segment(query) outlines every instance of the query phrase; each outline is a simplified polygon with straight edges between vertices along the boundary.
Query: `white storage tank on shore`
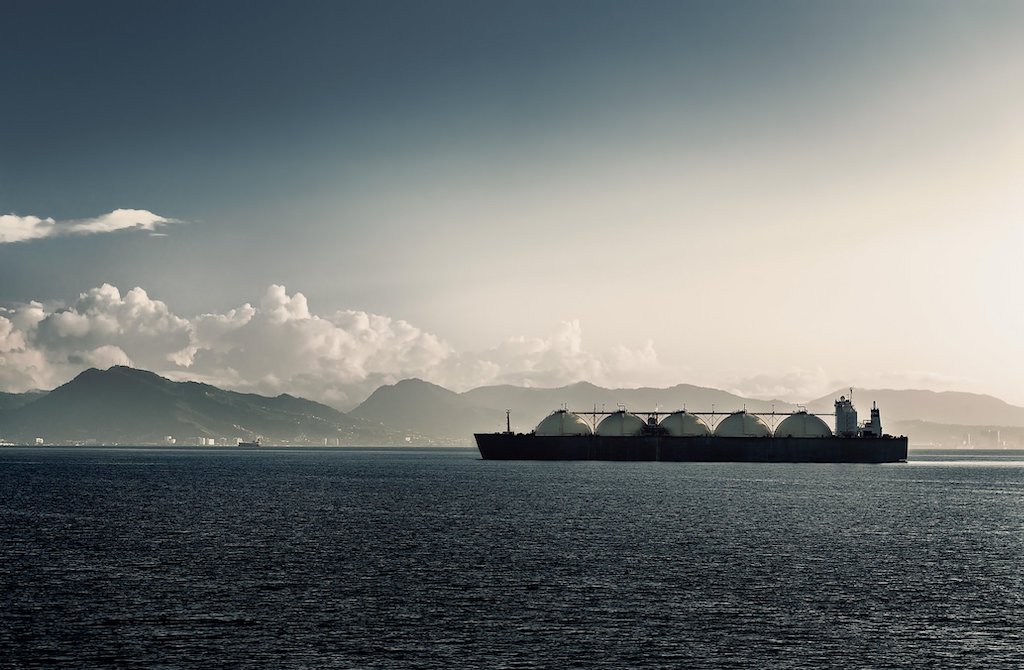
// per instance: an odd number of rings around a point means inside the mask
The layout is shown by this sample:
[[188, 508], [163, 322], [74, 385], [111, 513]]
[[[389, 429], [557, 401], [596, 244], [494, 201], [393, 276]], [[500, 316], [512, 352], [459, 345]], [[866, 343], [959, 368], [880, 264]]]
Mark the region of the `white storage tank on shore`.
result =
[[710, 435], [710, 430], [706, 423], [699, 417], [684, 410], [675, 412], [668, 415], [661, 421], [660, 426], [671, 436], [687, 437], [694, 436], [706, 436]]
[[816, 416], [809, 414], [804, 410], [793, 414], [782, 421], [777, 427], [774, 433], [775, 437], [832, 437], [832, 431], [822, 419]]
[[635, 436], [641, 434], [646, 423], [639, 417], [623, 410], [607, 415], [597, 426], [596, 434], [600, 436]]
[[563, 410], [558, 410], [545, 417], [536, 427], [534, 433], [539, 436], [591, 435], [592, 431], [589, 424], [577, 414]]
[[718, 424], [714, 432], [715, 436], [724, 437], [767, 437], [772, 434], [766, 423], [758, 417], [745, 411], [739, 411], [729, 415]]

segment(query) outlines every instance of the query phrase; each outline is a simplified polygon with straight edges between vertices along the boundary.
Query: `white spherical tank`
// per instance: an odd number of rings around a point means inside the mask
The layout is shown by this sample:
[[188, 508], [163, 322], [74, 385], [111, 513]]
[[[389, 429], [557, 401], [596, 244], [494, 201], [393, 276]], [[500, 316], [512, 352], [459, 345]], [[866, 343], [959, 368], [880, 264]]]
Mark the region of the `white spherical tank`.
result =
[[546, 417], [537, 425], [534, 432], [538, 436], [591, 435], [592, 431], [586, 421], [576, 414], [565, 410], [557, 410]]
[[731, 414], [720, 422], [715, 429], [714, 434], [721, 437], [767, 437], [771, 435], [770, 429], [760, 418], [745, 411], [739, 411]]
[[710, 430], [706, 423], [699, 417], [684, 411], [679, 411], [668, 415], [661, 421], [660, 425], [670, 436], [706, 436], [710, 435]]
[[600, 436], [633, 436], [641, 434], [646, 424], [640, 417], [623, 411], [619, 411], [605, 417], [597, 426], [596, 430], [596, 434]]
[[832, 431], [824, 421], [818, 417], [803, 411], [792, 414], [781, 422], [777, 427], [774, 433], [776, 437], [832, 437]]

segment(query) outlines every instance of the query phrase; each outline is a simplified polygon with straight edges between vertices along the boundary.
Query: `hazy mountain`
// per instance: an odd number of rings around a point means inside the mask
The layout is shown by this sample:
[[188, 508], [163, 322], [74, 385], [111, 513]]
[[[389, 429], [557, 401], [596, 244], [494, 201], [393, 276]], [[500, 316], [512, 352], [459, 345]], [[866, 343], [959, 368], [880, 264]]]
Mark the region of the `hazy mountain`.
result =
[[362, 403], [350, 412], [350, 416], [401, 430], [411, 431], [443, 439], [467, 444], [471, 441], [473, 432], [495, 431], [504, 425], [504, 410], [477, 406], [461, 395], [434, 384], [417, 379], [407, 379], [394, 384], [380, 387]]
[[193, 441], [200, 437], [228, 439], [262, 437], [269, 443], [323, 443], [323, 438], [336, 439], [343, 444], [396, 443], [401, 437], [394, 432], [348, 416], [328, 406], [287, 395], [272, 398], [223, 390], [210, 385], [193, 382], [174, 382], [150, 372], [118, 366], [105, 371], [90, 368], [68, 383], [26, 404], [0, 412], [0, 434], [8, 440], [29, 441], [39, 435], [48, 442], [97, 441], [103, 443], [159, 443], [167, 436], [173, 436], [181, 442]]
[[[516, 387], [507, 385], [482, 387], [459, 394], [417, 378], [381, 387], [349, 414], [404, 430], [413, 430], [447, 440], [468, 444], [474, 432], [491, 432], [505, 429], [505, 409], [511, 410], [512, 429], [523, 433], [531, 430], [546, 415], [564, 405], [581, 412], [591, 409], [613, 410], [621, 403], [632, 411], [671, 410], [686, 406], [695, 409], [726, 411], [739, 410], [745, 406], [752, 411], [771, 411], [772, 402], [747, 399], [719, 390], [687, 385], [678, 385], [670, 388], [608, 389], [583, 382], [553, 389]], [[777, 400], [774, 404], [776, 411], [791, 411], [795, 406]]]
[[[584, 382], [552, 389], [489, 385], [459, 394], [415, 378], [379, 388], [349, 414], [315, 402], [285, 394], [274, 398], [228, 391], [196, 382], [173, 382], [150, 372], [117, 366], [105, 371], [91, 369], [51, 392], [0, 395], [0, 438], [27, 442], [39, 435], [49, 442], [160, 443], [168, 434], [185, 443], [203, 436], [228, 440], [263, 436], [268, 443], [322, 444], [325, 438], [344, 444], [450, 444], [472, 444], [472, 433], [504, 430], [506, 409], [510, 410], [513, 430], [527, 433], [547, 414], [564, 405], [583, 413], [592, 408], [613, 410], [620, 404], [635, 412], [677, 409], [731, 411], [746, 408], [751, 411], [793, 411], [794, 404], [747, 399], [721, 390], [682, 384], [668, 388], [608, 389]], [[883, 427], [890, 433], [910, 435], [913, 443], [956, 446], [969, 440], [976, 445], [1024, 443], [1024, 410], [989, 396], [968, 393], [855, 389], [854, 398], [864, 419], [873, 400], [882, 408]], [[850, 391], [846, 388], [807, 404], [811, 412], [831, 413], [833, 400]]]
[[0, 411], [18, 408], [34, 401], [45, 395], [47, 391], [31, 391], [22, 393], [14, 393], [0, 392]]
[[898, 420], [883, 423], [887, 432], [891, 434], [908, 436], [912, 447], [969, 448], [1024, 448], [1024, 427], [1017, 426], [944, 424], [917, 420]]
[[[880, 410], [883, 426], [893, 422], [914, 420], [940, 424], [948, 424], [968, 426], [1024, 426], [1024, 408], [1011, 405], [992, 396], [961, 392], [938, 392], [923, 390], [883, 390], [854, 388], [853, 397], [860, 414], [867, 418], [872, 402], [877, 402]], [[849, 388], [842, 389], [807, 404], [809, 411], [833, 412], [833, 401], [843, 395], [849, 395]]]

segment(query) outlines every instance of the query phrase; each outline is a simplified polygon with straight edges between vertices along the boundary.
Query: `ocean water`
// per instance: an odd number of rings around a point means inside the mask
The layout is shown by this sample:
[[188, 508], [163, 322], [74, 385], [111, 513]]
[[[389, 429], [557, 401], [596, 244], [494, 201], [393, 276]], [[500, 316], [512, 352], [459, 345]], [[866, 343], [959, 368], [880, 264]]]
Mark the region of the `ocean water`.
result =
[[879, 465], [483, 462], [473, 450], [405, 449], [7, 449], [0, 451], [0, 668], [140, 668], [213, 667], [302, 668], [741, 668], [1024, 667], [1024, 452], [958, 454], [912, 452], [910, 464]]

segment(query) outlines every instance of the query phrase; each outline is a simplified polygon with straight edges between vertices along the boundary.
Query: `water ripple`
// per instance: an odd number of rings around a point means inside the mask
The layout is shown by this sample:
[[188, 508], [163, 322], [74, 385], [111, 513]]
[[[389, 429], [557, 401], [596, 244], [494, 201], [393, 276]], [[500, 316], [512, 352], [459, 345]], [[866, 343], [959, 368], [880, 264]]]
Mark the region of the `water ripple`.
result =
[[239, 666], [277, 668], [618, 668], [1021, 667], [1024, 663], [1024, 471], [1006, 461], [986, 465], [937, 462], [895, 467], [775, 464], [488, 463], [460, 450], [188, 451], [78, 449], [0, 451], [0, 588], [0, 667], [150, 668]]

